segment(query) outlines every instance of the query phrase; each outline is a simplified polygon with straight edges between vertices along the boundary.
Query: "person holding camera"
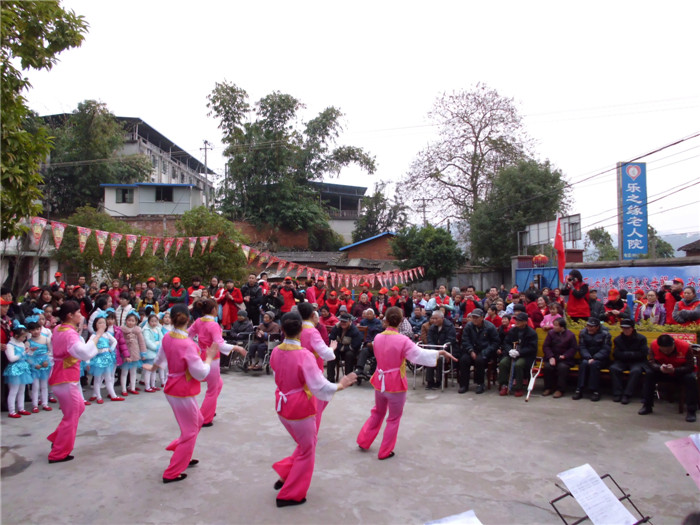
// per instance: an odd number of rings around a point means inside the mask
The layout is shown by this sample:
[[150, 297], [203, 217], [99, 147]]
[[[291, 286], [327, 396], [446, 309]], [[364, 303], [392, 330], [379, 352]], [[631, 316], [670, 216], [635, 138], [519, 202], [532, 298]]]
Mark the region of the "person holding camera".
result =
[[572, 270], [567, 277], [567, 281], [564, 287], [560, 289], [561, 295], [570, 296], [566, 305], [567, 313], [574, 323], [583, 320], [587, 320], [590, 316], [590, 311], [588, 285], [583, 282], [581, 272], [577, 270]]

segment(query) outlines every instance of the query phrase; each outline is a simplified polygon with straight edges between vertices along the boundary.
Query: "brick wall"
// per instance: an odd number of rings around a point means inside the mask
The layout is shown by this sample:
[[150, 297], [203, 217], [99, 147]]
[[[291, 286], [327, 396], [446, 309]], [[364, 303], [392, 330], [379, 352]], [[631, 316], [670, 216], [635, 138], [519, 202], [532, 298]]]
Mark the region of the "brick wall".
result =
[[356, 258], [361, 258], [381, 260], [396, 260], [396, 258], [391, 254], [390, 241], [393, 238], [389, 236], [383, 236], [383, 237], [367, 242], [346, 250], [347, 257], [351, 259]]

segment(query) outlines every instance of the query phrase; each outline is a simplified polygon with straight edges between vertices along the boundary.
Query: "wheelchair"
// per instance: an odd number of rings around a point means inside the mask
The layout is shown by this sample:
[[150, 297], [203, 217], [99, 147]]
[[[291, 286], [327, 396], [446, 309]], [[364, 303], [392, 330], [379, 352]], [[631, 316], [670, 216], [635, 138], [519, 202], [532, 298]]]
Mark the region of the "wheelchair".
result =
[[[244, 368], [247, 357], [242, 356], [237, 352], [233, 351], [228, 355], [221, 354], [220, 361], [220, 365], [221, 369], [229, 369], [233, 368], [245, 371]], [[232, 335], [230, 330], [225, 330], [221, 332], [226, 343], [238, 345], [244, 347], [247, 351], [254, 336], [253, 332], [247, 333], [249, 332], [238, 334], [238, 339]], [[240, 339], [242, 335], [244, 339]]]
[[[271, 334], [267, 341], [267, 348], [260, 369], [255, 369], [251, 368], [252, 363], [251, 362], [250, 354], [246, 354], [245, 358], [240, 358], [241, 362], [238, 366], [244, 373], [253, 372], [260, 372], [264, 371], [266, 375], [271, 375], [270, 360], [272, 351], [282, 339], [282, 334]], [[255, 334], [250, 334], [248, 341], [248, 346], [245, 347], [247, 351], [252, 344], [260, 344], [255, 341]]]

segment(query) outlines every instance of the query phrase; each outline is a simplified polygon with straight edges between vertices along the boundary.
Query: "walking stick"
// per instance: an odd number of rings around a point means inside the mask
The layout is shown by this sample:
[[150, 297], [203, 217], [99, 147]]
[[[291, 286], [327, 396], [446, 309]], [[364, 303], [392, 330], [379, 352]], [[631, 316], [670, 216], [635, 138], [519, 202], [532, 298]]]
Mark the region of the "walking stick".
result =
[[531, 393], [534, 388], [536, 379], [540, 374], [542, 370], [543, 362], [543, 357], [537, 357], [535, 361], [531, 367], [530, 374], [530, 379], [527, 390], [527, 394], [525, 399], [526, 403], [529, 399]]
[[[512, 390], [512, 386], [514, 375], [515, 363], [515, 359], [511, 357], [511, 364], [509, 378], [508, 384], [507, 393], [510, 394]], [[517, 351], [517, 343], [513, 342], [513, 349]]]

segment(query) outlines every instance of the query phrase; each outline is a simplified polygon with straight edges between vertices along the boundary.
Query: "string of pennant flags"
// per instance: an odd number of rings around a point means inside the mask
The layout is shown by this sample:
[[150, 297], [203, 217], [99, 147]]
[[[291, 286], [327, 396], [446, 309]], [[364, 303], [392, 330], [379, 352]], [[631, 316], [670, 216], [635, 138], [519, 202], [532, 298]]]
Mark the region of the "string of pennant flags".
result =
[[[201, 248], [200, 255], [203, 255], [208, 246], [210, 254], [218, 241], [219, 235], [179, 237], [161, 237], [111, 232], [63, 223], [58, 221], [52, 221], [39, 217], [30, 217], [30, 227], [34, 242], [38, 244], [47, 226], [50, 226], [55, 248], [59, 250], [62, 244], [66, 228], [70, 226], [77, 229], [79, 250], [83, 253], [89, 238], [94, 232], [100, 256], [108, 243], [113, 258], [122, 240], [125, 241], [127, 257], [131, 257], [137, 245], [139, 246], [139, 253], [142, 257], [150, 245], [154, 256], [162, 243], [166, 258], [174, 244], [176, 257], [187, 241], [191, 258], [198, 242]], [[296, 278], [301, 278], [305, 272], [307, 279], [312, 277], [317, 280], [321, 277], [334, 288], [342, 285], [355, 287], [363, 285], [373, 287], [376, 281], [382, 286], [391, 286], [417, 280], [424, 276], [424, 266], [403, 270], [395, 270], [376, 273], [351, 274], [319, 269], [285, 260], [266, 252], [232, 240], [231, 242], [241, 249], [248, 265], [256, 262], [259, 267], [267, 269], [276, 264], [278, 274], [296, 272]]]

